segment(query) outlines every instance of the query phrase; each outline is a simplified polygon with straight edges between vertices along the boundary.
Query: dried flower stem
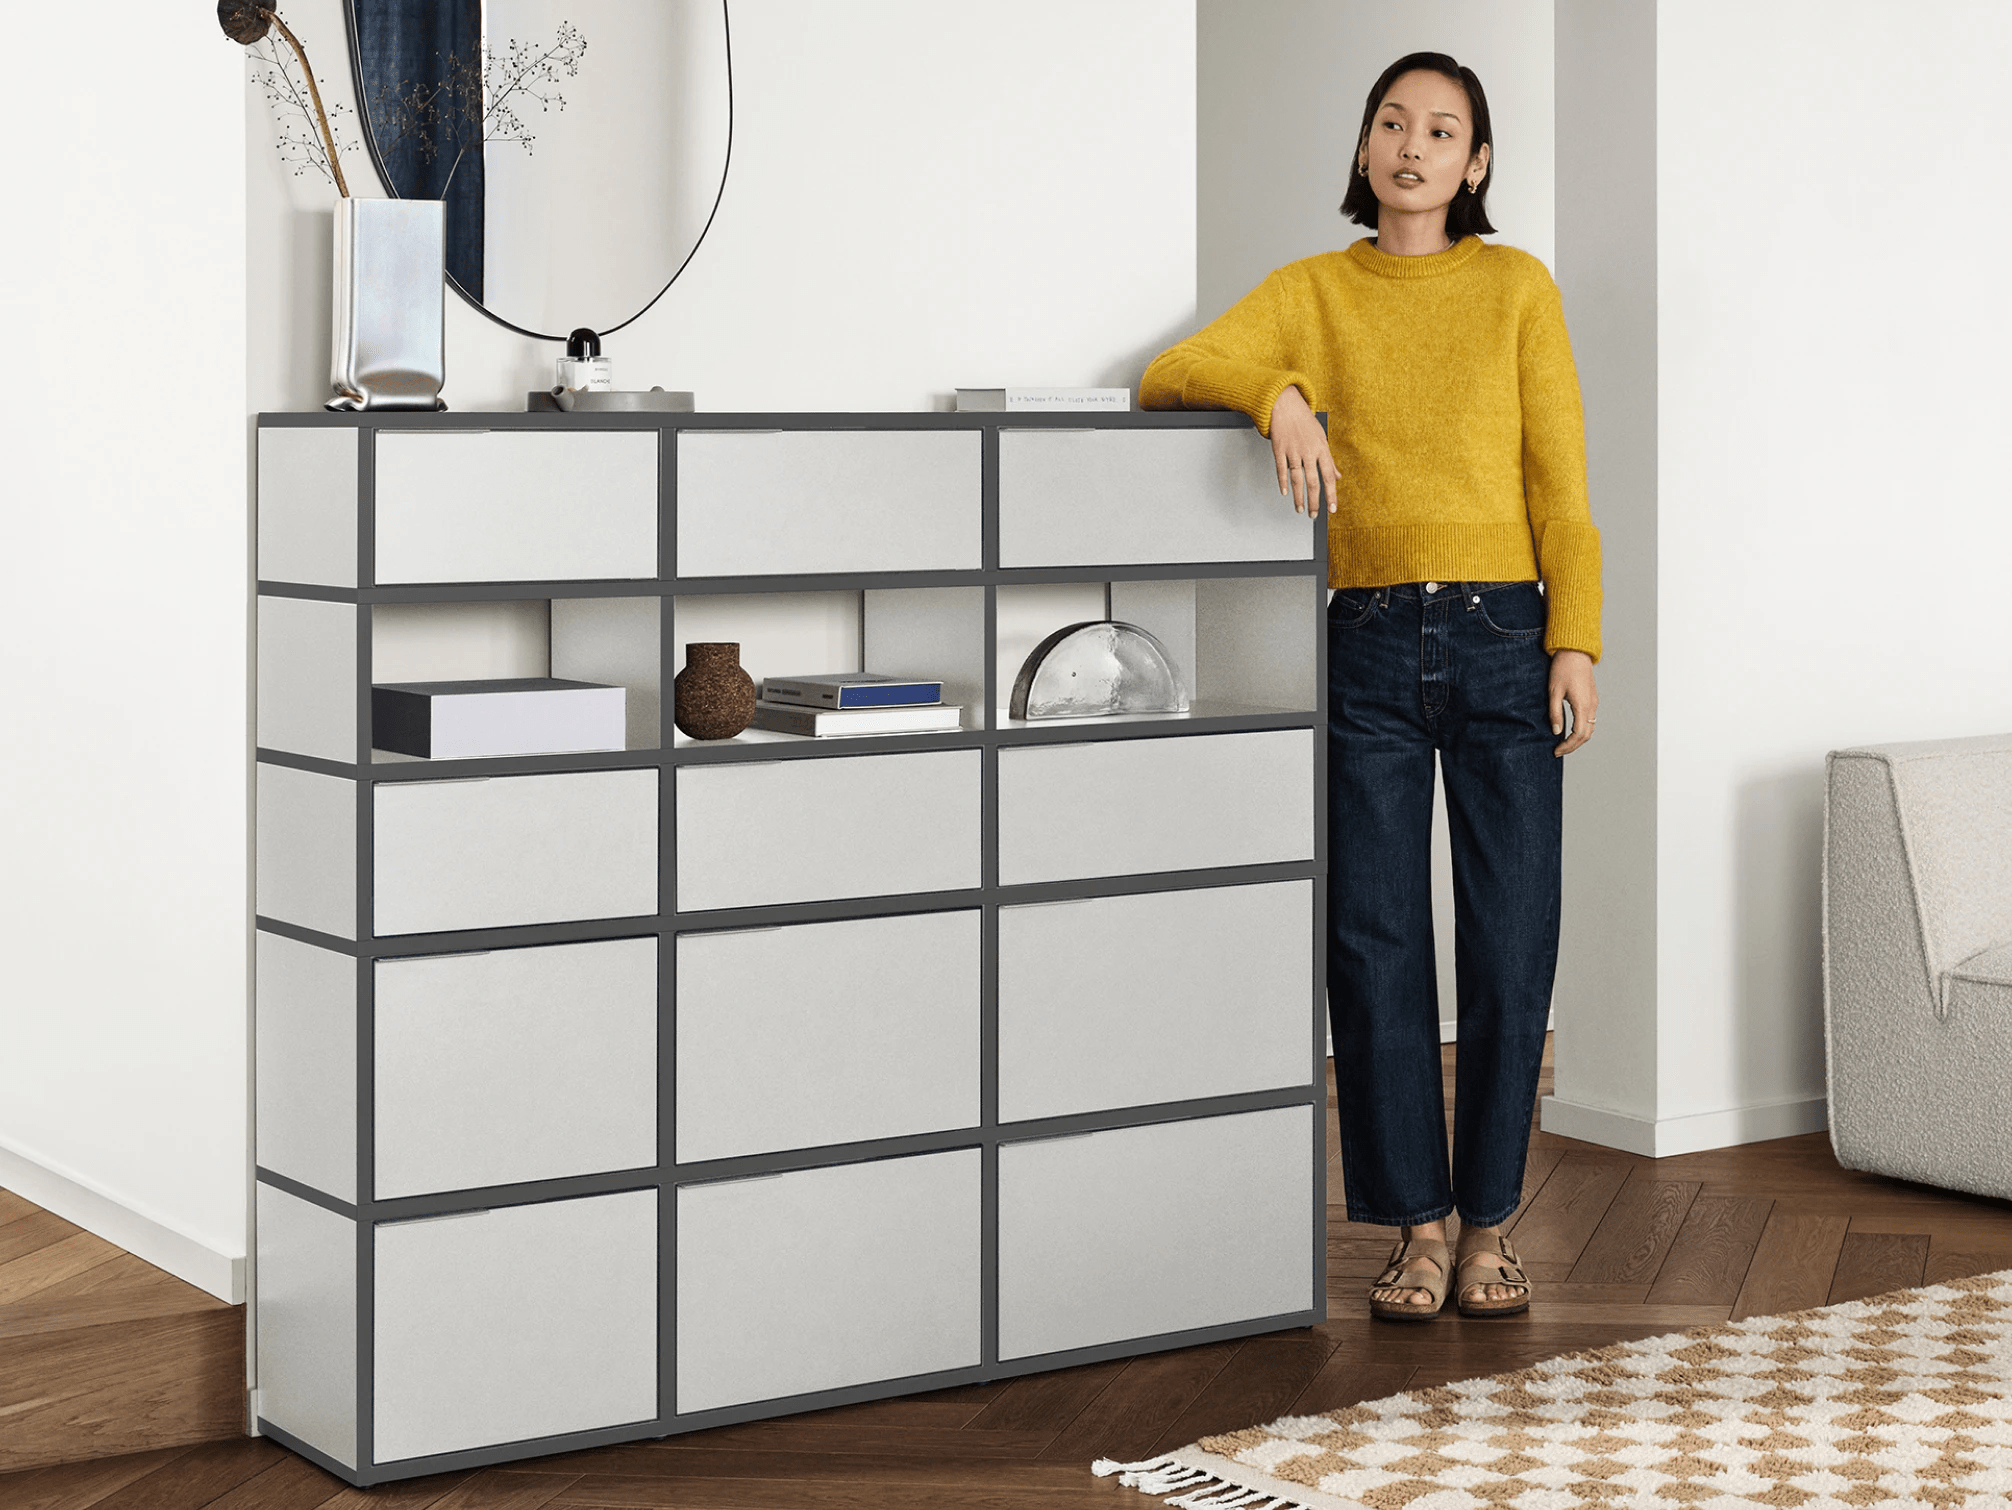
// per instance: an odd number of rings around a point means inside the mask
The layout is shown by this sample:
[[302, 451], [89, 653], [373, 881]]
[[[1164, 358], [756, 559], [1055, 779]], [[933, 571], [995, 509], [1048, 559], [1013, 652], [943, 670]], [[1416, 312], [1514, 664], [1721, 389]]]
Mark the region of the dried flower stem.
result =
[[349, 197], [332, 132], [321, 100], [313, 71], [297, 38], [273, 9], [265, 7], [265, 13], [293, 50], [300, 63], [327, 151], [330, 169], [339, 195], [344, 198]]

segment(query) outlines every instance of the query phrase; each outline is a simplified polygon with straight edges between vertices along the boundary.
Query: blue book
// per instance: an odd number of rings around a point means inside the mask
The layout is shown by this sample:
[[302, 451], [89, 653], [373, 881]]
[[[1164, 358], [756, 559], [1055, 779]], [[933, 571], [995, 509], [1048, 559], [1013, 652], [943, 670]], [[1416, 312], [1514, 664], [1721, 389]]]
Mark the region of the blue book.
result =
[[862, 673], [836, 673], [805, 676], [764, 678], [761, 697], [768, 702], [831, 709], [844, 709], [928, 705], [942, 701], [942, 682], [888, 677]]

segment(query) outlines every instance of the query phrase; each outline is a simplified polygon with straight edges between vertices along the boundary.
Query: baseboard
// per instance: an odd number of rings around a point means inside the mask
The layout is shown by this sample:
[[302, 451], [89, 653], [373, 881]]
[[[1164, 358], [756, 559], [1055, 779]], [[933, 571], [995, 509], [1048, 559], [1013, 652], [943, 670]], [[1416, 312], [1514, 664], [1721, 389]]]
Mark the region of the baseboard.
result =
[[0, 1139], [0, 1186], [231, 1305], [245, 1302], [245, 1259], [215, 1250], [157, 1217], [140, 1211], [81, 1177]]
[[1566, 1101], [1554, 1095], [1541, 1101], [1541, 1126], [1546, 1132], [1648, 1157], [1661, 1158], [1821, 1131], [1827, 1127], [1827, 1103], [1824, 1097], [1802, 1098], [1665, 1119], [1649, 1119]]

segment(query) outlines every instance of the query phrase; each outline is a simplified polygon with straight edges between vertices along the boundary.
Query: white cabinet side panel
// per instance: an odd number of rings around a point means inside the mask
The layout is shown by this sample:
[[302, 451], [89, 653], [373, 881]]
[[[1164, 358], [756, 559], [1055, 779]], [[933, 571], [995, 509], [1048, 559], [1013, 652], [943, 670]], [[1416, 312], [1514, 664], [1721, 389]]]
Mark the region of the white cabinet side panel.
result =
[[258, 914], [343, 938], [356, 937], [356, 785], [352, 781], [262, 762], [257, 765], [256, 903]]
[[255, 1332], [260, 1414], [268, 1421], [347, 1466], [357, 1467], [356, 1231], [351, 1220], [262, 1183], [256, 1191], [257, 1272]]
[[561, 773], [476, 780], [382, 784], [375, 787], [375, 932], [386, 935], [573, 920], [653, 915], [657, 909], [657, 773], [654, 769]]
[[1002, 567], [1312, 559], [1315, 524], [1279, 496], [1270, 444], [1253, 430], [1045, 430], [1005, 428], [1000, 433], [1000, 560]]
[[376, 445], [376, 579], [381, 583], [649, 578], [657, 576], [658, 457], [657, 431], [380, 432]]
[[256, 1144], [258, 1165], [346, 1202], [356, 1200], [356, 1083], [357, 959], [260, 930], [256, 938]]
[[682, 912], [797, 901], [968, 889], [980, 884], [980, 753], [974, 749], [683, 767], [677, 772], [678, 904]]
[[360, 611], [355, 605], [261, 595], [257, 601], [257, 745], [347, 763], [356, 760], [358, 696], [358, 640]]
[[1328, 594], [1323, 578], [1312, 576], [1254, 578], [1202, 578], [1195, 581], [1196, 693], [1203, 700], [1248, 706], [1313, 710], [1318, 706], [1318, 636], [1325, 632], [1321, 615]]
[[1299, 880], [1001, 908], [999, 919], [999, 1116], [1010, 1121], [1307, 1084], [1312, 1072], [1310, 1037], [1314, 1006], [1312, 881]]
[[550, 611], [551, 676], [624, 687], [625, 691], [625, 749], [656, 750], [660, 738], [662, 631], [663, 600], [656, 598], [560, 598], [552, 601]]
[[356, 587], [359, 544], [357, 519], [359, 430], [349, 427], [312, 428], [261, 427], [258, 432], [258, 576], [260, 580], [345, 587]]
[[678, 1199], [676, 1410], [678, 1414], [974, 1365], [981, 1360], [980, 1234], [981, 1154], [971, 1149], [682, 1187]]
[[1311, 859], [1314, 852], [1313, 738], [1311, 729], [1139, 739], [1002, 749], [998, 755], [1001, 884]]
[[657, 1415], [657, 1196], [654, 1189], [496, 1209], [466, 1215], [379, 1225], [375, 1232], [375, 1457], [379, 1463], [652, 1419]]
[[979, 1120], [980, 914], [959, 911], [680, 936], [677, 947], [677, 1158], [683, 1162], [975, 1126]]
[[375, 970], [375, 1179], [379, 1199], [656, 1165], [657, 1155], [657, 941], [654, 937], [378, 961]]
[[1306, 1310], [1313, 1298], [1312, 1108], [1296, 1106], [1003, 1145], [999, 1157], [999, 1349], [1002, 1360]]
[[677, 566], [681, 577], [974, 569], [982, 564], [980, 470], [981, 436], [974, 431], [766, 432], [681, 432], [678, 448]]

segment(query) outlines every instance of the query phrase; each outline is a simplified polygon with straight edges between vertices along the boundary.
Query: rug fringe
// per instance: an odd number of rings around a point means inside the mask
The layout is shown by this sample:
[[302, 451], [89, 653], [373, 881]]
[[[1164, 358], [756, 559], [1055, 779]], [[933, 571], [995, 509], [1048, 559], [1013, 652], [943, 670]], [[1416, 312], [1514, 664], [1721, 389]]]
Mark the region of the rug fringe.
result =
[[1267, 1500], [1264, 1492], [1226, 1481], [1207, 1471], [1185, 1465], [1174, 1455], [1133, 1463], [1098, 1458], [1092, 1465], [1092, 1473], [1103, 1478], [1118, 1473], [1120, 1485], [1156, 1496], [1171, 1495], [1177, 1490], [1185, 1491], [1165, 1503], [1191, 1510], [1297, 1510], [1292, 1501], [1275, 1497]]

